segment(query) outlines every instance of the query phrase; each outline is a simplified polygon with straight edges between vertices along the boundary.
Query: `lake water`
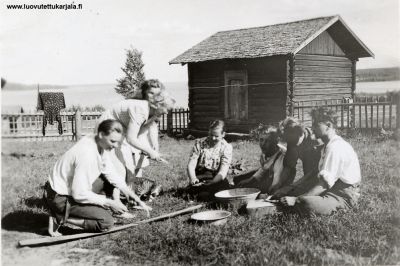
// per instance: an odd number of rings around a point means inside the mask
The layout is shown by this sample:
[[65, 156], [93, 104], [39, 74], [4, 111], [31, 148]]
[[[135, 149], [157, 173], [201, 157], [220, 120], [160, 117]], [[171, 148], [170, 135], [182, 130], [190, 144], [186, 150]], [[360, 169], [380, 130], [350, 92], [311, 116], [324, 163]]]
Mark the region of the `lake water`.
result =
[[[67, 87], [55, 90], [56, 91], [64, 93], [65, 100], [67, 107], [75, 106], [79, 105], [83, 107], [101, 105], [107, 108], [111, 106], [115, 103], [123, 99], [123, 97], [115, 92], [114, 88], [115, 84], [101, 84], [99, 85], [81, 85], [67, 86]], [[18, 91], [2, 90], [2, 97], [1, 101], [2, 105], [2, 111], [15, 111], [19, 105], [27, 111], [36, 109], [37, 103], [37, 90], [24, 90]], [[173, 82], [164, 84], [176, 101], [176, 107], [182, 107], [187, 108], [188, 95], [187, 82]], [[50, 91], [47, 88], [40, 91]]]
[[373, 82], [357, 82], [356, 85], [356, 93], [358, 92], [371, 93], [384, 93], [388, 91], [400, 91], [400, 80], [396, 80], [394, 81]]
[[[90, 106], [101, 105], [107, 108], [124, 98], [114, 91], [114, 84], [101, 84], [99, 85], [78, 85], [70, 86], [57, 90], [64, 92], [67, 107], [74, 105], [79, 105], [83, 107]], [[6, 90], [2, 90], [2, 111], [15, 111], [16, 106], [22, 106], [26, 110], [35, 110], [37, 103], [37, 91], [35, 90], [14, 91]], [[375, 82], [358, 82], [356, 86], [356, 92], [377, 93], [384, 93], [387, 91], [400, 91], [400, 80], [395, 81]], [[188, 104], [188, 91], [186, 82], [173, 82], [169, 83], [165, 83], [166, 88], [176, 100], [176, 107], [182, 107], [187, 108]]]

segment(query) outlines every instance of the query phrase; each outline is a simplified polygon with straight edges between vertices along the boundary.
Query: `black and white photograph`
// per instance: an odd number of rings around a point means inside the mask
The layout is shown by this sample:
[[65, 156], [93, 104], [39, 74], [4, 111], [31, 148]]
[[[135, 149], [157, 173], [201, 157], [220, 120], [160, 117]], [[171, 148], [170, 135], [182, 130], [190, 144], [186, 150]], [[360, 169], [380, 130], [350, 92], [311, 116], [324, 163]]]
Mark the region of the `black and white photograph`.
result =
[[1, 266], [124, 265], [400, 265], [400, 2], [396, 0], [147, 0], [2, 0], [0, 4], [1, 144]]

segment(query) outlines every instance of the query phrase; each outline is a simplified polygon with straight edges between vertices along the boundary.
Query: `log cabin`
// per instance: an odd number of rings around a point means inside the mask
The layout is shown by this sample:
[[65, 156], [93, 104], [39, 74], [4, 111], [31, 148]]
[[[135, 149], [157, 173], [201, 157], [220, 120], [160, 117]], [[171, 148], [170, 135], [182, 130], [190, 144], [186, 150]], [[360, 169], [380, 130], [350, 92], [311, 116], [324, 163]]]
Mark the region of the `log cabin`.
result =
[[267, 26], [217, 32], [170, 61], [170, 64], [187, 64], [189, 96], [189, 130], [205, 131], [212, 119], [225, 119], [228, 132], [239, 132], [246, 133], [260, 123], [275, 123], [293, 114], [293, 107], [299, 102], [349, 98], [354, 96], [356, 85], [356, 63], [359, 58], [375, 56], [362, 41], [353, 33], [340, 16], [336, 15]]

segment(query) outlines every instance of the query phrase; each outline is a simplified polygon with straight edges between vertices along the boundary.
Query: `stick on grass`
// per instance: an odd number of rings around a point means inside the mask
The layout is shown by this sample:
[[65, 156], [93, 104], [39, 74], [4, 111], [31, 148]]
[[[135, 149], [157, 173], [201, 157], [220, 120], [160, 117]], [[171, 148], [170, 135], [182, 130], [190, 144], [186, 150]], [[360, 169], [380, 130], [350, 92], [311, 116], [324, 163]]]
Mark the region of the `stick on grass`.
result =
[[93, 237], [97, 236], [104, 235], [120, 231], [142, 224], [147, 223], [158, 221], [184, 214], [192, 212], [203, 207], [205, 205], [201, 204], [199, 205], [193, 206], [177, 211], [159, 216], [134, 223], [124, 225], [112, 228], [106, 232], [94, 233], [84, 233], [72, 235], [68, 235], [55, 237], [50, 237], [30, 239], [22, 240], [18, 242], [19, 247], [33, 247], [45, 245], [49, 245], [62, 243], [75, 240]]

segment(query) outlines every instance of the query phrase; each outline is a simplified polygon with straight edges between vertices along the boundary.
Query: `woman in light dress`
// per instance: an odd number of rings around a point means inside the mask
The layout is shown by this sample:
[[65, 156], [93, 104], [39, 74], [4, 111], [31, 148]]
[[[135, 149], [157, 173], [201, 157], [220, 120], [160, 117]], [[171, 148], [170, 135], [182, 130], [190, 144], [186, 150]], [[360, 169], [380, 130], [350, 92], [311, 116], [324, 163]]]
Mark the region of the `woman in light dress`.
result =
[[159, 153], [158, 134], [158, 127], [157, 123], [161, 116], [173, 108], [175, 100], [166, 93], [164, 85], [159, 81], [155, 79], [151, 79], [143, 82], [140, 89], [140, 92], [135, 94], [135, 99], [126, 99], [117, 103], [103, 113], [98, 122], [108, 119], [113, 119], [118, 121], [122, 124], [124, 131], [124, 138], [120, 146], [110, 156], [116, 171], [120, 177], [125, 179], [129, 186], [135, 179], [142, 176], [142, 168], [149, 164], [147, 157], [157, 161], [163, 161], [161, 154]]

